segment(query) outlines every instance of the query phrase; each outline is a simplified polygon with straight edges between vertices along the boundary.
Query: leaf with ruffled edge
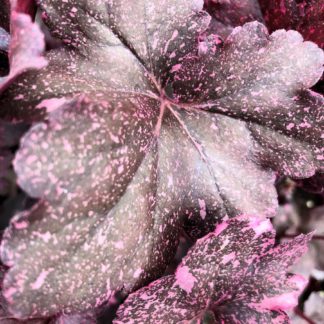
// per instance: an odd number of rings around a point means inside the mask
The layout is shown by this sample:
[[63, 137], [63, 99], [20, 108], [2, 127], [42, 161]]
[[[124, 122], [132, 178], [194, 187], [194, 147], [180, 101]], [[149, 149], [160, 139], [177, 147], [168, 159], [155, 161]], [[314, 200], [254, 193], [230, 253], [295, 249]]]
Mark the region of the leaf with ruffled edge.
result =
[[[97, 324], [96, 318], [94, 314], [89, 314], [59, 315], [54, 318], [50, 319], [44, 318], [46, 319], [34, 319], [20, 320], [13, 317], [8, 310], [8, 306], [6, 301], [1, 293], [0, 298], [0, 324]], [[2, 291], [2, 285], [4, 276], [8, 268], [0, 264], [0, 291]]]
[[[131, 9], [121, 1], [62, 1], [42, 0], [40, 6], [53, 33], [65, 41], [66, 47], [48, 53], [49, 66], [38, 73], [26, 73], [9, 87], [0, 100], [7, 107], [1, 112], [15, 118], [46, 119], [43, 123], [35, 125], [24, 138], [15, 161], [19, 184], [30, 196], [41, 199], [34, 208], [16, 216], [5, 234], [1, 250], [2, 259], [10, 268], [4, 282], [4, 294], [14, 315], [21, 318], [53, 315], [62, 311], [66, 313], [81, 312], [98, 307], [106, 301], [116, 289], [128, 293], [161, 275], [175, 252], [179, 229], [183, 224], [193, 237], [200, 237], [213, 229], [226, 215], [233, 217], [243, 213], [253, 213], [265, 217], [275, 214], [277, 204], [273, 173], [268, 166], [279, 172], [289, 172], [301, 177], [312, 173], [317, 165], [313, 160], [314, 148], [297, 141], [304, 136], [303, 127], [297, 127], [290, 133], [281, 133], [281, 115], [284, 119], [289, 111], [275, 105], [273, 84], [288, 91], [281, 93], [284, 102], [290, 102], [291, 87], [299, 89], [302, 85], [293, 78], [285, 85], [283, 75], [276, 84], [277, 74], [272, 75], [261, 65], [274, 62], [277, 70], [290, 68], [290, 54], [292, 48], [306, 87], [312, 83], [321, 69], [321, 52], [312, 45], [296, 42], [288, 36], [270, 41], [259, 24], [248, 24], [240, 30], [245, 35], [242, 39], [235, 30], [231, 42], [224, 45], [223, 56], [229, 56], [226, 62], [217, 55], [199, 50], [198, 38], [208, 27], [210, 17], [201, 10], [204, 2], [195, 0], [134, 1]], [[178, 91], [199, 80], [212, 88], [223, 79], [218, 108], [207, 111], [191, 100], [193, 95]], [[177, 72], [181, 73], [195, 53], [197, 62], [204, 64], [214, 57], [217, 65], [203, 65], [219, 77], [205, 78], [205, 68], [180, 84], [173, 83], [172, 76]], [[262, 86], [264, 95], [256, 107], [245, 105], [241, 116], [242, 90], [249, 97]], [[310, 102], [317, 110], [322, 99], [312, 97], [296, 103], [302, 117]], [[255, 43], [260, 45], [256, 51], [269, 53], [269, 63], [265, 56], [249, 69]], [[294, 166], [301, 150], [310, 161], [309, 167], [300, 170]], [[262, 120], [257, 106], [269, 112]], [[257, 136], [258, 127], [262, 127], [264, 136], [259, 140]], [[234, 56], [240, 46], [247, 55]], [[256, 84], [254, 88], [242, 86], [252, 80]], [[240, 82], [233, 82], [234, 70]], [[281, 154], [266, 154], [279, 149]], [[234, 109], [225, 109], [232, 101]], [[226, 90], [233, 96], [227, 100]], [[182, 100], [177, 102], [173, 92]], [[207, 49], [216, 49], [213, 43]], [[198, 91], [191, 89], [195, 97]], [[313, 141], [313, 135], [305, 138]]]
[[[201, 57], [187, 57], [178, 67], [173, 78], [174, 97], [179, 101], [178, 105], [184, 108], [199, 109], [227, 115], [247, 121], [247, 126], [257, 144], [256, 153], [263, 166], [272, 168], [284, 174], [295, 178], [312, 176], [316, 170], [324, 168], [324, 157], [323, 153], [324, 141], [322, 130], [324, 126], [323, 109], [324, 100], [322, 96], [306, 89], [317, 83], [323, 72], [324, 54], [314, 43], [304, 42], [299, 32], [279, 30], [269, 35], [265, 27], [257, 22], [252, 22], [236, 28], [222, 46], [211, 44], [206, 44], [207, 52]], [[199, 74], [199, 78], [194, 77]]]
[[115, 323], [198, 323], [204, 317], [212, 323], [289, 323], [289, 318], [283, 311], [291, 309], [297, 304], [298, 295], [306, 284], [306, 280], [299, 276], [286, 274], [287, 270], [306, 250], [310, 235], [302, 235], [291, 241], [274, 247], [275, 235], [269, 220], [263, 221], [253, 217], [238, 217], [218, 225], [214, 231], [198, 241], [190, 250], [177, 269], [175, 275], [164, 277], [137, 291], [129, 296], [119, 309]]

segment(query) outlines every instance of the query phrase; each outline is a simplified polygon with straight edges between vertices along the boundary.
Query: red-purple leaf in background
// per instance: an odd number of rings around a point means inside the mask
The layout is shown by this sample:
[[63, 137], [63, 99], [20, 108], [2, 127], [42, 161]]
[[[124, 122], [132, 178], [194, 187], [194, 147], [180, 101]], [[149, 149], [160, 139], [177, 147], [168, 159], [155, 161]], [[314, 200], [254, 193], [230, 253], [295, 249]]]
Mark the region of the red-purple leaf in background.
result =
[[10, 36], [6, 30], [0, 27], [0, 55], [2, 51], [3, 52], [7, 52], [8, 50], [10, 40]]
[[[198, 241], [190, 250], [177, 269], [175, 275], [166, 276], [137, 291], [129, 296], [119, 309], [114, 323], [201, 323], [197, 318], [209, 315], [211, 323], [289, 323], [288, 317], [283, 311], [291, 309], [296, 305], [298, 296], [306, 284], [305, 279], [299, 276], [286, 274], [289, 268], [306, 250], [306, 245], [311, 237], [302, 235], [287, 243], [274, 247], [275, 237], [270, 221], [261, 221], [257, 218], [251, 217], [238, 217], [218, 225], [214, 231]], [[203, 312], [214, 313], [214, 322], [211, 315]]]
[[294, 29], [299, 31], [305, 39], [315, 42], [322, 48], [324, 48], [324, 2], [321, 0], [259, 0], [266, 24], [270, 31], [283, 28], [288, 29]]
[[316, 172], [315, 175], [309, 178], [297, 181], [298, 185], [300, 185], [304, 190], [315, 193], [324, 194], [324, 172]]
[[10, 20], [10, 0], [0, 0], [0, 28], [4, 29], [5, 31], [9, 32]]
[[[21, 318], [53, 315], [59, 312], [70, 313], [92, 310], [106, 302], [115, 290], [132, 291], [161, 275], [175, 252], [180, 227], [184, 226], [193, 237], [200, 237], [210, 231], [226, 216], [233, 217], [243, 213], [259, 214], [261, 218], [274, 215], [277, 205], [273, 171], [300, 177], [312, 175], [319, 166], [319, 146], [318, 129], [323, 99], [305, 91], [318, 79], [322, 70], [323, 54], [314, 44], [303, 43], [299, 34], [282, 32], [269, 36], [264, 31], [262, 25], [254, 23], [235, 30], [221, 50], [213, 35], [205, 34], [211, 18], [203, 9], [203, 0], [135, 0], [128, 7], [122, 0], [106, 1], [86, 0], [76, 1], [40, 0], [39, 5], [53, 34], [65, 41], [65, 46], [47, 53], [48, 66], [39, 72], [27, 72], [8, 88], [0, 99], [1, 106], [0, 115], [7, 118], [45, 121], [33, 126], [24, 138], [15, 160], [15, 168], [20, 186], [31, 196], [41, 200], [30, 210], [16, 215], [5, 234], [1, 249], [2, 259], [10, 268], [4, 280], [4, 294], [14, 315]], [[291, 51], [296, 72], [291, 69]], [[204, 43], [197, 41], [205, 33]], [[187, 70], [188, 65], [194, 74]]]
[[240, 26], [248, 22], [257, 20], [258, 21], [263, 22], [263, 19], [258, 0], [204, 0], [204, 9], [211, 15], [212, 19], [207, 32], [213, 34], [219, 35], [224, 39], [230, 34], [235, 27]]

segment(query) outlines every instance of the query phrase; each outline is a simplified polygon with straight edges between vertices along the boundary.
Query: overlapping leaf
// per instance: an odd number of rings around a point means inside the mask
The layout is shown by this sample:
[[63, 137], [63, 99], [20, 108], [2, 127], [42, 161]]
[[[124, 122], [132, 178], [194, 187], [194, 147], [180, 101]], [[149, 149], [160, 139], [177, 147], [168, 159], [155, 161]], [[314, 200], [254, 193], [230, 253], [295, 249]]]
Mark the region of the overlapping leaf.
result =
[[6, 31], [9, 32], [10, 16], [10, 0], [1, 0], [0, 3], [1, 10], [0, 11], [0, 28], [1, 28]]
[[286, 270], [305, 252], [309, 236], [300, 236], [288, 243], [273, 247], [275, 235], [268, 220], [260, 222], [257, 218], [249, 217], [240, 217], [218, 225], [214, 232], [199, 240], [190, 250], [177, 269], [175, 274], [160, 279], [130, 295], [118, 311], [115, 323], [200, 323], [203, 318], [209, 323], [289, 323], [289, 318], [283, 311], [291, 309], [297, 304], [297, 297], [306, 284], [305, 278], [295, 275], [287, 275]]
[[[321, 166], [319, 129], [323, 99], [305, 90], [316, 82], [322, 72], [323, 54], [314, 44], [303, 43], [299, 34], [282, 31], [269, 36], [260, 24], [252, 23], [234, 31], [221, 49], [213, 37], [206, 36], [201, 44], [199, 36], [207, 30], [210, 18], [203, 9], [203, 1], [171, 0], [156, 1], [138, 0], [127, 6], [121, 1], [99, 1], [91, 0], [73, 1], [41, 0], [40, 6], [54, 35], [63, 39], [66, 45], [47, 54], [48, 66], [40, 72], [24, 74], [6, 90], [0, 100], [2, 117], [11, 119], [46, 120], [31, 129], [22, 142], [14, 164], [19, 184], [31, 197], [42, 198], [33, 209], [16, 216], [4, 236], [2, 259], [10, 268], [4, 283], [4, 294], [14, 315], [21, 318], [53, 315], [62, 311], [66, 313], [80, 312], [100, 306], [116, 290], [131, 291], [161, 275], [174, 252], [177, 243], [179, 226], [184, 226], [192, 236], [199, 237], [210, 231], [225, 215], [232, 217], [242, 213], [254, 213], [262, 217], [274, 215], [277, 206], [273, 170], [297, 177], [311, 176]], [[291, 65], [291, 52], [294, 56], [294, 71]]]

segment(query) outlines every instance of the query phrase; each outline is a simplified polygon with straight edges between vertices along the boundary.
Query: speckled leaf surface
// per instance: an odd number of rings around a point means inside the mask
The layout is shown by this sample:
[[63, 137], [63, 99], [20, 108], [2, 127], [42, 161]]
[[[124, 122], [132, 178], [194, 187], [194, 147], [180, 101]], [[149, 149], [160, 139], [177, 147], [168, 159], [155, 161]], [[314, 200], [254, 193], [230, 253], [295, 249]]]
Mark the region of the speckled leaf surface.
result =
[[204, 9], [211, 15], [212, 19], [207, 32], [211, 34], [219, 35], [224, 39], [230, 34], [235, 27], [240, 26], [248, 22], [254, 21], [258, 21], [263, 22], [263, 19], [261, 11], [258, 0], [204, 0]]
[[8, 32], [2, 28], [0, 26], [0, 55], [8, 52], [9, 44], [10, 40], [10, 36]]
[[[47, 62], [42, 56], [45, 48], [44, 38], [38, 26], [32, 22], [32, 17], [24, 12], [28, 12], [27, 8], [30, 1], [13, 1], [11, 3], [11, 13], [10, 30], [11, 34], [9, 48], [10, 71], [8, 76], [0, 77], [0, 94], [16, 80], [18, 76], [29, 70], [41, 69], [46, 66]], [[9, 40], [3, 32], [0, 32], [0, 41], [1, 47], [5, 50]], [[1, 102], [1, 110], [6, 109]]]
[[175, 274], [160, 279], [130, 295], [118, 311], [115, 323], [200, 323], [196, 321], [212, 312], [215, 318], [214, 323], [289, 323], [288, 317], [283, 311], [293, 308], [297, 303], [298, 294], [305, 286], [306, 280], [299, 276], [286, 274], [288, 268], [305, 252], [310, 236], [300, 236], [289, 242], [274, 247], [274, 232], [269, 221], [261, 221], [257, 218], [241, 216], [218, 225], [214, 231], [198, 241], [190, 250], [177, 269]]
[[[319, 164], [315, 158], [319, 141], [315, 128], [307, 133], [297, 120], [293, 132], [282, 132], [282, 121], [288, 113], [270, 97], [280, 88], [280, 99], [299, 110], [301, 119], [308, 118], [308, 110], [318, 111], [323, 98], [307, 93], [298, 101], [291, 99], [295, 90], [310, 87], [320, 75], [323, 54], [313, 45], [303, 43], [298, 34], [275, 41], [274, 50], [268, 48], [269, 36], [264, 34], [260, 24], [249, 24], [233, 32], [221, 51], [229, 56], [226, 63], [218, 54], [218, 47], [207, 34], [204, 43], [198, 42], [200, 34], [207, 30], [211, 18], [203, 10], [203, 1], [193, 0], [133, 1], [131, 7], [120, 1], [60, 1], [42, 0], [38, 3], [53, 34], [65, 41], [65, 47], [47, 52], [48, 66], [39, 72], [29, 72], [21, 76], [1, 95], [1, 117], [44, 121], [33, 126], [22, 141], [14, 162], [19, 184], [30, 196], [41, 199], [32, 209], [16, 215], [5, 233], [1, 249], [2, 260], [10, 267], [4, 281], [4, 294], [14, 315], [20, 318], [54, 315], [59, 312], [70, 313], [92, 310], [106, 302], [114, 291], [119, 290], [129, 293], [161, 275], [175, 252], [179, 230], [182, 225], [193, 238], [200, 237], [211, 231], [223, 218], [252, 213], [264, 218], [275, 214], [277, 203], [273, 170], [301, 177], [312, 175]], [[287, 81], [278, 71], [291, 68], [286, 54], [292, 48], [299, 68]], [[257, 104], [244, 104], [243, 91], [248, 101], [261, 86]], [[249, 68], [255, 45], [260, 51], [260, 60]], [[208, 109], [199, 105], [209, 105], [216, 92], [219, 103]], [[201, 95], [191, 86], [201, 82]], [[268, 73], [267, 65], [276, 66], [275, 74]], [[296, 81], [296, 73], [304, 76], [301, 83]], [[195, 62], [191, 70], [196, 74], [189, 76], [192, 58]], [[296, 162], [306, 165], [295, 170]], [[269, 153], [280, 150], [280, 154]]]
[[189, 57], [178, 66], [173, 82], [174, 94], [181, 103], [180, 106], [212, 111], [246, 120], [252, 135], [259, 146], [257, 154], [263, 164], [293, 177], [305, 177], [313, 175], [316, 169], [323, 169], [323, 139], [321, 135], [323, 127], [323, 105], [324, 101], [321, 95], [305, 90], [315, 84], [321, 76], [323, 71], [324, 53], [314, 43], [304, 42], [300, 34], [294, 31], [279, 30], [270, 35], [262, 24], [255, 22], [236, 28], [221, 47], [206, 40], [207, 53], [202, 57]]
[[272, 31], [283, 28], [288, 29], [294, 29], [299, 31], [303, 35], [305, 39], [315, 42], [322, 48], [324, 47], [324, 3], [320, 0], [259, 0], [267, 27]]

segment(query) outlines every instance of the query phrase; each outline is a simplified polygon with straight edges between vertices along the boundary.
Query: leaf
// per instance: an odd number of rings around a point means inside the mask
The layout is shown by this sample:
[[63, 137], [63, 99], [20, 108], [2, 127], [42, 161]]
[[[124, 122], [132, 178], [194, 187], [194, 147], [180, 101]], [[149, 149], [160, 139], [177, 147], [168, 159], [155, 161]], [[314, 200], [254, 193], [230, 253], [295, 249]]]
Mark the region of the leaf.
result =
[[324, 193], [324, 172], [317, 172], [311, 177], [306, 179], [300, 180], [297, 182], [303, 189], [308, 191], [310, 192], [322, 194]]
[[264, 16], [266, 24], [270, 31], [283, 28], [288, 29], [296, 29], [302, 34], [305, 39], [315, 42], [322, 48], [324, 48], [323, 30], [324, 8], [324, 3], [320, 0], [305, 0], [301, 1], [295, 0], [274, 0], [270, 1], [266, 0], [259, 0]]
[[290, 242], [273, 247], [275, 235], [269, 220], [261, 221], [257, 218], [244, 216], [232, 219], [219, 225], [216, 230], [198, 241], [190, 250], [177, 269], [175, 275], [164, 277], [137, 291], [129, 296], [119, 309], [115, 323], [184, 323], [199, 323], [196, 318], [205, 312], [212, 312], [216, 319], [210, 323], [288, 323], [288, 318], [284, 311], [293, 308], [297, 303], [297, 299], [306, 282], [302, 277], [295, 275], [287, 275], [286, 271], [306, 250], [306, 245], [311, 237], [302, 235]]
[[[323, 123], [323, 96], [303, 90], [315, 84], [322, 74], [324, 58], [323, 52], [314, 44], [310, 42], [303, 42], [302, 37], [297, 32], [280, 30], [269, 36], [263, 25], [254, 22], [235, 29], [225, 42], [223, 47], [215, 49], [202, 57], [188, 57], [177, 70], [174, 76], [173, 88], [175, 97], [182, 103], [178, 104], [185, 108], [202, 109], [227, 115], [246, 120], [252, 135], [258, 144], [257, 154], [263, 165], [280, 171], [284, 174], [299, 178], [312, 176], [317, 168], [323, 168], [323, 140], [321, 136], [321, 130]], [[194, 78], [198, 73], [200, 78]], [[183, 104], [183, 100], [189, 103]]]
[[259, 4], [257, 0], [205, 0], [204, 9], [211, 15], [212, 19], [208, 29], [208, 33], [220, 35], [224, 39], [230, 34], [235, 27], [240, 26], [248, 22], [255, 21], [263, 22], [263, 18]]
[[[1, 258], [10, 268], [4, 281], [4, 294], [15, 316], [21, 318], [52, 315], [61, 312], [66, 314], [91, 310], [106, 302], [114, 291], [121, 290], [127, 294], [161, 276], [175, 253], [180, 229], [184, 227], [194, 239], [213, 230], [223, 218], [252, 213], [264, 218], [276, 214], [277, 202], [273, 171], [286, 173], [299, 177], [312, 175], [319, 164], [315, 157], [320, 140], [317, 136], [319, 121], [303, 110], [319, 111], [323, 98], [307, 93], [298, 101], [294, 99], [295, 92], [313, 85], [322, 68], [322, 52], [313, 45], [302, 43], [299, 34], [282, 33], [282, 38], [275, 35], [272, 43], [260, 24], [248, 24], [233, 33], [222, 51], [228, 55], [229, 66], [216, 54], [199, 51], [198, 37], [207, 30], [210, 18], [203, 9], [203, 1], [191, 0], [133, 1], [131, 9], [121, 1], [84, 1], [72, 2], [42, 0], [39, 5], [52, 33], [65, 41], [65, 47], [47, 53], [48, 66], [39, 72], [29, 72], [20, 77], [1, 97], [2, 117], [44, 121], [33, 126], [23, 139], [14, 163], [20, 186], [31, 196], [41, 200], [31, 209], [15, 216], [5, 234], [1, 249]], [[252, 99], [250, 108], [240, 115], [243, 90], [249, 100], [255, 87], [243, 87], [241, 83], [230, 82], [234, 66], [241, 81], [258, 80], [255, 70], [266, 76], [266, 82], [258, 84], [265, 89], [257, 105], [269, 113], [258, 113]], [[311, 119], [314, 129], [307, 132], [300, 126], [289, 132], [282, 132], [282, 122], [287, 116], [282, 103], [299, 111], [300, 118]], [[208, 71], [197, 72], [191, 79], [174, 80], [194, 57], [212, 73], [222, 72], [210, 82]], [[218, 104], [207, 111], [198, 105], [209, 104], [209, 96], [215, 86], [214, 82], [221, 82], [223, 91], [217, 93], [217, 99], [233, 107], [223, 111]], [[286, 86], [279, 69], [290, 71], [290, 56], [293, 49], [298, 68]], [[248, 69], [254, 45], [260, 43], [258, 49], [268, 53]], [[210, 91], [197, 91], [191, 88], [198, 78], [205, 85], [210, 84]], [[282, 100], [276, 105], [271, 97], [279, 88]], [[278, 74], [271, 75], [266, 68], [276, 62]], [[240, 46], [245, 53], [240, 60], [233, 54]], [[215, 66], [207, 64], [214, 56]], [[302, 83], [297, 78], [296, 73], [303, 76]], [[276, 50], [269, 51], [270, 42]], [[210, 49], [218, 48], [211, 42]], [[240, 32], [245, 35], [241, 43]]]
[[8, 32], [9, 31], [10, 17], [10, 5], [9, 0], [0, 0], [0, 9], [1, 7], [0, 14], [0, 30], [2, 29]]
[[30, 16], [22, 12], [27, 11], [30, 1], [25, 2], [23, 1], [12, 1], [11, 24], [11, 38], [9, 48], [10, 72], [8, 76], [4, 77], [0, 77], [0, 94], [21, 74], [31, 69], [40, 69], [47, 65], [47, 61], [42, 56], [45, 47], [43, 34], [40, 31], [38, 26], [32, 22]]

